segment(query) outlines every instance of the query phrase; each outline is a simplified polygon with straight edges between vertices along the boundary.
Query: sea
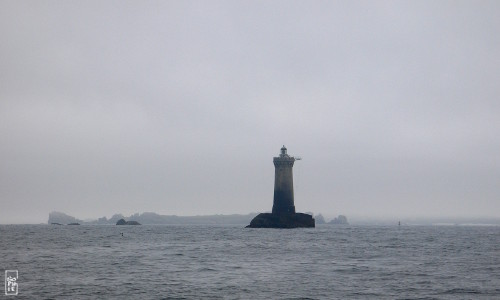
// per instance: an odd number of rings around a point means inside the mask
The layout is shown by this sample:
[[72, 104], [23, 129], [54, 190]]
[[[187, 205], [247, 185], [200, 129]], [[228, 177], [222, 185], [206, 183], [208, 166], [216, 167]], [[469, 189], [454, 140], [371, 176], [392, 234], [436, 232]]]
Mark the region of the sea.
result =
[[4, 270], [17, 270], [18, 296], [0, 296], [9, 299], [500, 299], [500, 226], [344, 226], [320, 225], [315, 228], [299, 229], [249, 229], [242, 226], [160, 225], [124, 226], [102, 225], [59, 226], [51, 225], [0, 225], [0, 271], [4, 282]]

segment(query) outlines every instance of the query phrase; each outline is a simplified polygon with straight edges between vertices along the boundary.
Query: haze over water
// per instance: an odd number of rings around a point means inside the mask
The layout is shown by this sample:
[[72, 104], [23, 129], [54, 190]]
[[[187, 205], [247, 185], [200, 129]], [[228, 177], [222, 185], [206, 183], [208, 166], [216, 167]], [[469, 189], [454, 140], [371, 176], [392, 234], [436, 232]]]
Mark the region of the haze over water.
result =
[[59, 226], [35, 225], [0, 225], [0, 269], [19, 269], [19, 299], [47, 298], [66, 299], [98, 298], [105, 299], [158, 299], [162, 298], [207, 299], [299, 299], [491, 299], [500, 297], [500, 227], [464, 226], [320, 226], [314, 229], [281, 230], [277, 229], [246, 229], [239, 226]]
[[500, 138], [500, 84], [500, 1], [492, 1], [224, 1], [30, 1], [0, 1], [0, 207], [0, 224], [45, 223], [49, 211], [61, 211], [82, 219], [150, 211], [168, 215], [244, 214], [269, 210], [273, 200], [273, 158], [284, 143], [290, 154], [304, 158], [293, 167], [297, 211], [336, 216], [340, 214], [394, 219], [418, 217], [481, 217], [500, 218]]

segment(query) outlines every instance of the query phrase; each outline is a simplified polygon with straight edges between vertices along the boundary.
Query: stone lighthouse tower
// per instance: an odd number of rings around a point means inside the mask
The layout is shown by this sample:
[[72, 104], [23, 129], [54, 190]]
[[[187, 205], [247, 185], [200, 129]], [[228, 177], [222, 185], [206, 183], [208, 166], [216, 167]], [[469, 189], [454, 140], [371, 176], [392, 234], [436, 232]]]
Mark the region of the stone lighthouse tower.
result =
[[272, 213], [261, 213], [255, 217], [247, 227], [252, 228], [287, 228], [310, 227], [315, 227], [315, 220], [311, 215], [302, 213], [296, 213], [294, 203], [293, 176], [292, 170], [295, 160], [301, 159], [292, 157], [287, 154], [287, 149], [283, 145], [279, 157], [274, 157], [273, 161], [275, 168], [274, 197]]
[[280, 153], [279, 157], [274, 157], [273, 161], [275, 168], [274, 197], [273, 207], [272, 212], [273, 214], [286, 213], [295, 213], [294, 199], [293, 180], [293, 174], [292, 169], [295, 161], [295, 157], [291, 157], [287, 154], [287, 150], [285, 146], [283, 146]]

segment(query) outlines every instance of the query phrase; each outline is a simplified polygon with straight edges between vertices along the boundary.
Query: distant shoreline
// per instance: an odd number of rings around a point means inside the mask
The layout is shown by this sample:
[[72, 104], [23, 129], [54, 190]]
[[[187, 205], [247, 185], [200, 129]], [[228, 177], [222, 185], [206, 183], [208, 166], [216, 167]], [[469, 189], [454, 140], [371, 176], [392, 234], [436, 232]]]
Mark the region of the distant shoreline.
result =
[[[0, 225], [35, 225], [57, 223], [64, 225], [72, 223], [78, 223], [81, 225], [115, 225], [118, 220], [121, 219], [137, 221], [144, 225], [247, 225], [258, 213], [240, 214], [231, 214], [225, 215], [221, 214], [209, 215], [184, 216], [170, 215], [162, 215], [152, 212], [136, 213], [126, 217], [121, 214], [116, 214], [109, 218], [103, 217], [92, 220], [82, 220], [61, 212], [53, 212], [49, 214], [48, 223], [3, 223]], [[392, 218], [349, 217], [349, 225], [361, 226], [365, 225], [372, 226], [397, 226], [398, 222], [403, 226], [500, 226], [500, 218], [490, 217], [472, 217], [468, 218], [464, 217], [438, 217], [402, 218], [400, 219]], [[314, 215], [317, 225], [328, 224], [320, 214]], [[329, 223], [333, 221], [338, 218], [329, 218]], [[322, 218], [325, 223], [319, 222]]]

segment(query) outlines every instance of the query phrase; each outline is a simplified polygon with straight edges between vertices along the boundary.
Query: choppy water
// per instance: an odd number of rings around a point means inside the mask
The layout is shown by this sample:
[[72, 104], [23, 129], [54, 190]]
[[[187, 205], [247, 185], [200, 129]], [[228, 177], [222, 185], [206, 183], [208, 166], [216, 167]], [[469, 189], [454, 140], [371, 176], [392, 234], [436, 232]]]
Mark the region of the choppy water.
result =
[[430, 226], [389, 227], [321, 226], [314, 229], [246, 229], [241, 226], [63, 226], [33, 225], [1, 225], [0, 230], [0, 271], [7, 269], [17, 269], [19, 273], [19, 299], [53, 298], [58, 299], [156, 299], [165, 298], [206, 299], [296, 299], [300, 298], [325, 299], [500, 299], [500, 227]]

